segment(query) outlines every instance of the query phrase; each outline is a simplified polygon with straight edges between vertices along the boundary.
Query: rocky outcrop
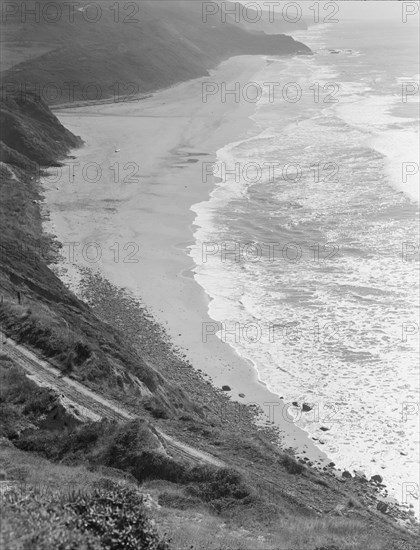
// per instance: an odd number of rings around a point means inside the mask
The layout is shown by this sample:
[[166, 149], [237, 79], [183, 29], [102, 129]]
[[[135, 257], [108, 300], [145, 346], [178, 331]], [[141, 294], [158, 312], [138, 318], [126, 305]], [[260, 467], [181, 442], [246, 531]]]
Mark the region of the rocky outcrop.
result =
[[54, 430], [61, 430], [65, 428], [72, 428], [79, 424], [81, 424], [84, 420], [82, 412], [78, 410], [75, 405], [68, 402], [64, 397], [60, 395], [55, 398], [50, 408], [43, 416], [39, 422], [39, 427], [43, 429]]

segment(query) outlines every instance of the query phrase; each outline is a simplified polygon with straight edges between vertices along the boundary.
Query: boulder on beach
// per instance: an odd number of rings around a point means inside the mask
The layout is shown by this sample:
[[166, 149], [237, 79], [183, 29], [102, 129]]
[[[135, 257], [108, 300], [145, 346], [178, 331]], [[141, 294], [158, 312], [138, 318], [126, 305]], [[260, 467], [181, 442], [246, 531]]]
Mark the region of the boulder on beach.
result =
[[307, 412], [311, 411], [313, 408], [313, 406], [307, 403], [303, 403], [302, 406], [302, 411]]
[[238, 397], [244, 398], [245, 396], [245, 394], [241, 393], [237, 394], [240, 396]]
[[292, 403], [293, 406], [298, 407], [299, 407], [299, 406], [298, 402], [294, 401]]
[[377, 510], [383, 513], [387, 513], [386, 512], [388, 508], [388, 504], [387, 503], [382, 501], [378, 501], [377, 506]]
[[371, 481], [379, 483], [382, 483], [383, 479], [380, 475], [377, 474], [371, 477]]
[[366, 482], [367, 480], [366, 476], [363, 471], [359, 470], [354, 470], [355, 478], [356, 478], [360, 481]]
[[343, 470], [342, 477], [347, 478], [352, 478], [352, 474], [349, 472], [345, 470], [344, 472]]
[[328, 431], [329, 429], [329, 428], [322, 426], [321, 425], [320, 430], [324, 431]]
[[223, 391], [231, 391], [231, 390], [230, 386], [226, 385], [223, 385], [222, 388]]

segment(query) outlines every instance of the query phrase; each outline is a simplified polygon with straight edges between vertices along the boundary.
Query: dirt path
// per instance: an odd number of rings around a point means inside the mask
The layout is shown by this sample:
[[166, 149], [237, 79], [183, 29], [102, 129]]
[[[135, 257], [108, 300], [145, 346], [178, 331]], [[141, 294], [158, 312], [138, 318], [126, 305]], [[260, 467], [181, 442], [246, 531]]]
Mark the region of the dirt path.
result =
[[[136, 416], [123, 408], [118, 404], [99, 395], [78, 382], [62, 374], [59, 370], [37, 356], [26, 348], [18, 344], [10, 338], [6, 338], [0, 333], [1, 344], [0, 349], [25, 370], [28, 377], [34, 381], [37, 385], [51, 388], [63, 396], [67, 402], [75, 408], [84, 420], [99, 421], [102, 417], [121, 422], [136, 418]], [[165, 433], [160, 429], [153, 427], [153, 429], [167, 451], [172, 454], [187, 460], [195, 464], [207, 464], [219, 467], [226, 467], [225, 463], [209, 454], [179, 441]]]
[[[51, 388], [60, 394], [66, 405], [78, 411], [85, 421], [97, 421], [104, 418], [121, 422], [136, 418], [136, 416], [116, 403], [103, 397], [89, 389], [82, 384], [64, 375], [56, 368], [27, 349], [11, 339], [7, 338], [0, 332], [0, 351], [6, 354], [25, 370], [28, 377], [34, 381], [37, 385]], [[254, 478], [254, 482], [259, 491], [274, 502], [280, 495], [286, 501], [311, 515], [322, 516], [326, 511], [321, 509], [315, 502], [309, 502], [306, 495], [303, 499], [293, 487], [282, 485], [255, 472], [248, 471], [248, 475]], [[205, 464], [217, 467], [227, 467], [227, 464], [208, 453], [193, 447], [170, 436], [155, 426], [149, 425], [163, 446], [162, 450], [171, 456], [183, 459], [195, 465]], [[338, 502], [348, 501], [348, 495], [339, 490], [335, 489], [335, 496]]]

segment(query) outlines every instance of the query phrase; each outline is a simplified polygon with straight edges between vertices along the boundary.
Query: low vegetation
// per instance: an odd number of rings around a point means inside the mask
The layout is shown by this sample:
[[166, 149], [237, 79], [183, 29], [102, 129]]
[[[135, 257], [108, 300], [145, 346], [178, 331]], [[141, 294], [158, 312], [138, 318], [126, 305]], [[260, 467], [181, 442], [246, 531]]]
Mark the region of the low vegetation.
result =
[[19, 487], [8, 489], [3, 498], [3, 518], [2, 541], [6, 548], [13, 550], [29, 549], [34, 550], [119, 550], [123, 548], [127, 550], [168, 550], [168, 544], [160, 538], [145, 509], [143, 496], [137, 491], [131, 488], [115, 485], [114, 490], [95, 490], [86, 495], [80, 492], [58, 493], [46, 493], [30, 487], [23, 493]]
[[302, 464], [297, 461], [294, 457], [287, 453], [285, 453], [282, 457], [280, 461], [281, 463], [290, 474], [302, 474], [306, 469], [306, 467]]

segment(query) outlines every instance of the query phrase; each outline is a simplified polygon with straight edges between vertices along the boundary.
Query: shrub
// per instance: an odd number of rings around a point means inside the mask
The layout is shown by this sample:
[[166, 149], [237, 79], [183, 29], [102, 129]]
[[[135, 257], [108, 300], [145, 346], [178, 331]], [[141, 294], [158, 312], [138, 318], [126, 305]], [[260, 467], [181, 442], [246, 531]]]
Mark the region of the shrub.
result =
[[157, 446], [157, 442], [145, 422], [139, 419], [136, 419], [120, 425], [116, 425], [113, 431], [107, 435], [105, 442], [105, 449], [103, 453], [103, 461], [106, 465], [126, 470], [131, 470], [137, 463], [141, 454], [144, 450], [148, 450]]
[[284, 454], [280, 461], [281, 463], [285, 468], [288, 473], [293, 474], [300, 474], [305, 471], [305, 466], [300, 463], [294, 459], [291, 455], [287, 454]]
[[165, 419], [169, 418], [167, 413], [155, 397], [151, 397], [144, 402], [144, 408], [151, 413], [154, 418], [161, 419]]
[[[0, 368], [0, 407], [4, 408], [3, 414], [18, 418], [21, 413], [31, 419], [35, 419], [49, 410], [55, 398], [53, 392], [46, 388], [38, 387], [32, 380], [28, 379], [22, 370], [13, 365], [1, 363]], [[5, 425], [5, 418], [2, 414], [2, 424]]]
[[[216, 470], [208, 468], [196, 468], [191, 473], [192, 480], [196, 482], [188, 486], [187, 491], [193, 496], [199, 498], [203, 501], [212, 504], [219, 511], [223, 508], [227, 508], [234, 504], [249, 504], [253, 498], [248, 488], [244, 483], [240, 475], [234, 470], [227, 468]], [[203, 477], [201, 481], [195, 481], [200, 477], [200, 472]]]
[[168, 550], [168, 544], [160, 538], [152, 523], [148, 518], [143, 503], [142, 495], [133, 489], [117, 486], [108, 491], [96, 491], [88, 495], [74, 492], [53, 494], [49, 491], [41, 492], [32, 487], [22, 493], [17, 490], [7, 492], [2, 503], [2, 541], [9, 550], [20, 550], [24, 548], [35, 550]]
[[31, 452], [36, 452], [47, 458], [54, 460], [60, 460], [64, 455], [62, 442], [64, 437], [66, 437], [66, 432], [52, 432], [40, 430], [37, 430], [30, 433], [25, 434], [14, 441], [14, 445], [21, 450]]
[[45, 388], [41, 389], [45, 391], [38, 391], [26, 404], [23, 409], [23, 414], [28, 415], [35, 417], [43, 414], [50, 409], [51, 406], [54, 401], [55, 397], [52, 393], [45, 390]]
[[200, 504], [200, 500], [197, 498], [193, 498], [175, 493], [165, 492], [160, 493], [158, 500], [158, 504], [162, 506], [183, 510], [195, 508]]
[[144, 451], [138, 458], [136, 464], [131, 468], [131, 472], [136, 478], [140, 482], [150, 479], [162, 479], [177, 483], [181, 483], [185, 481], [187, 476], [187, 469], [185, 467], [174, 460], [165, 456], [158, 452], [152, 451]]
[[137, 550], [141, 548], [145, 550], [169, 550], [166, 542], [159, 539], [157, 532], [146, 516], [142, 497], [134, 489], [118, 489], [113, 491], [105, 492], [97, 491], [89, 497], [82, 495], [76, 497], [73, 501], [65, 506], [77, 515], [71, 523], [79, 530], [91, 532], [100, 538], [102, 547], [111, 550]]

